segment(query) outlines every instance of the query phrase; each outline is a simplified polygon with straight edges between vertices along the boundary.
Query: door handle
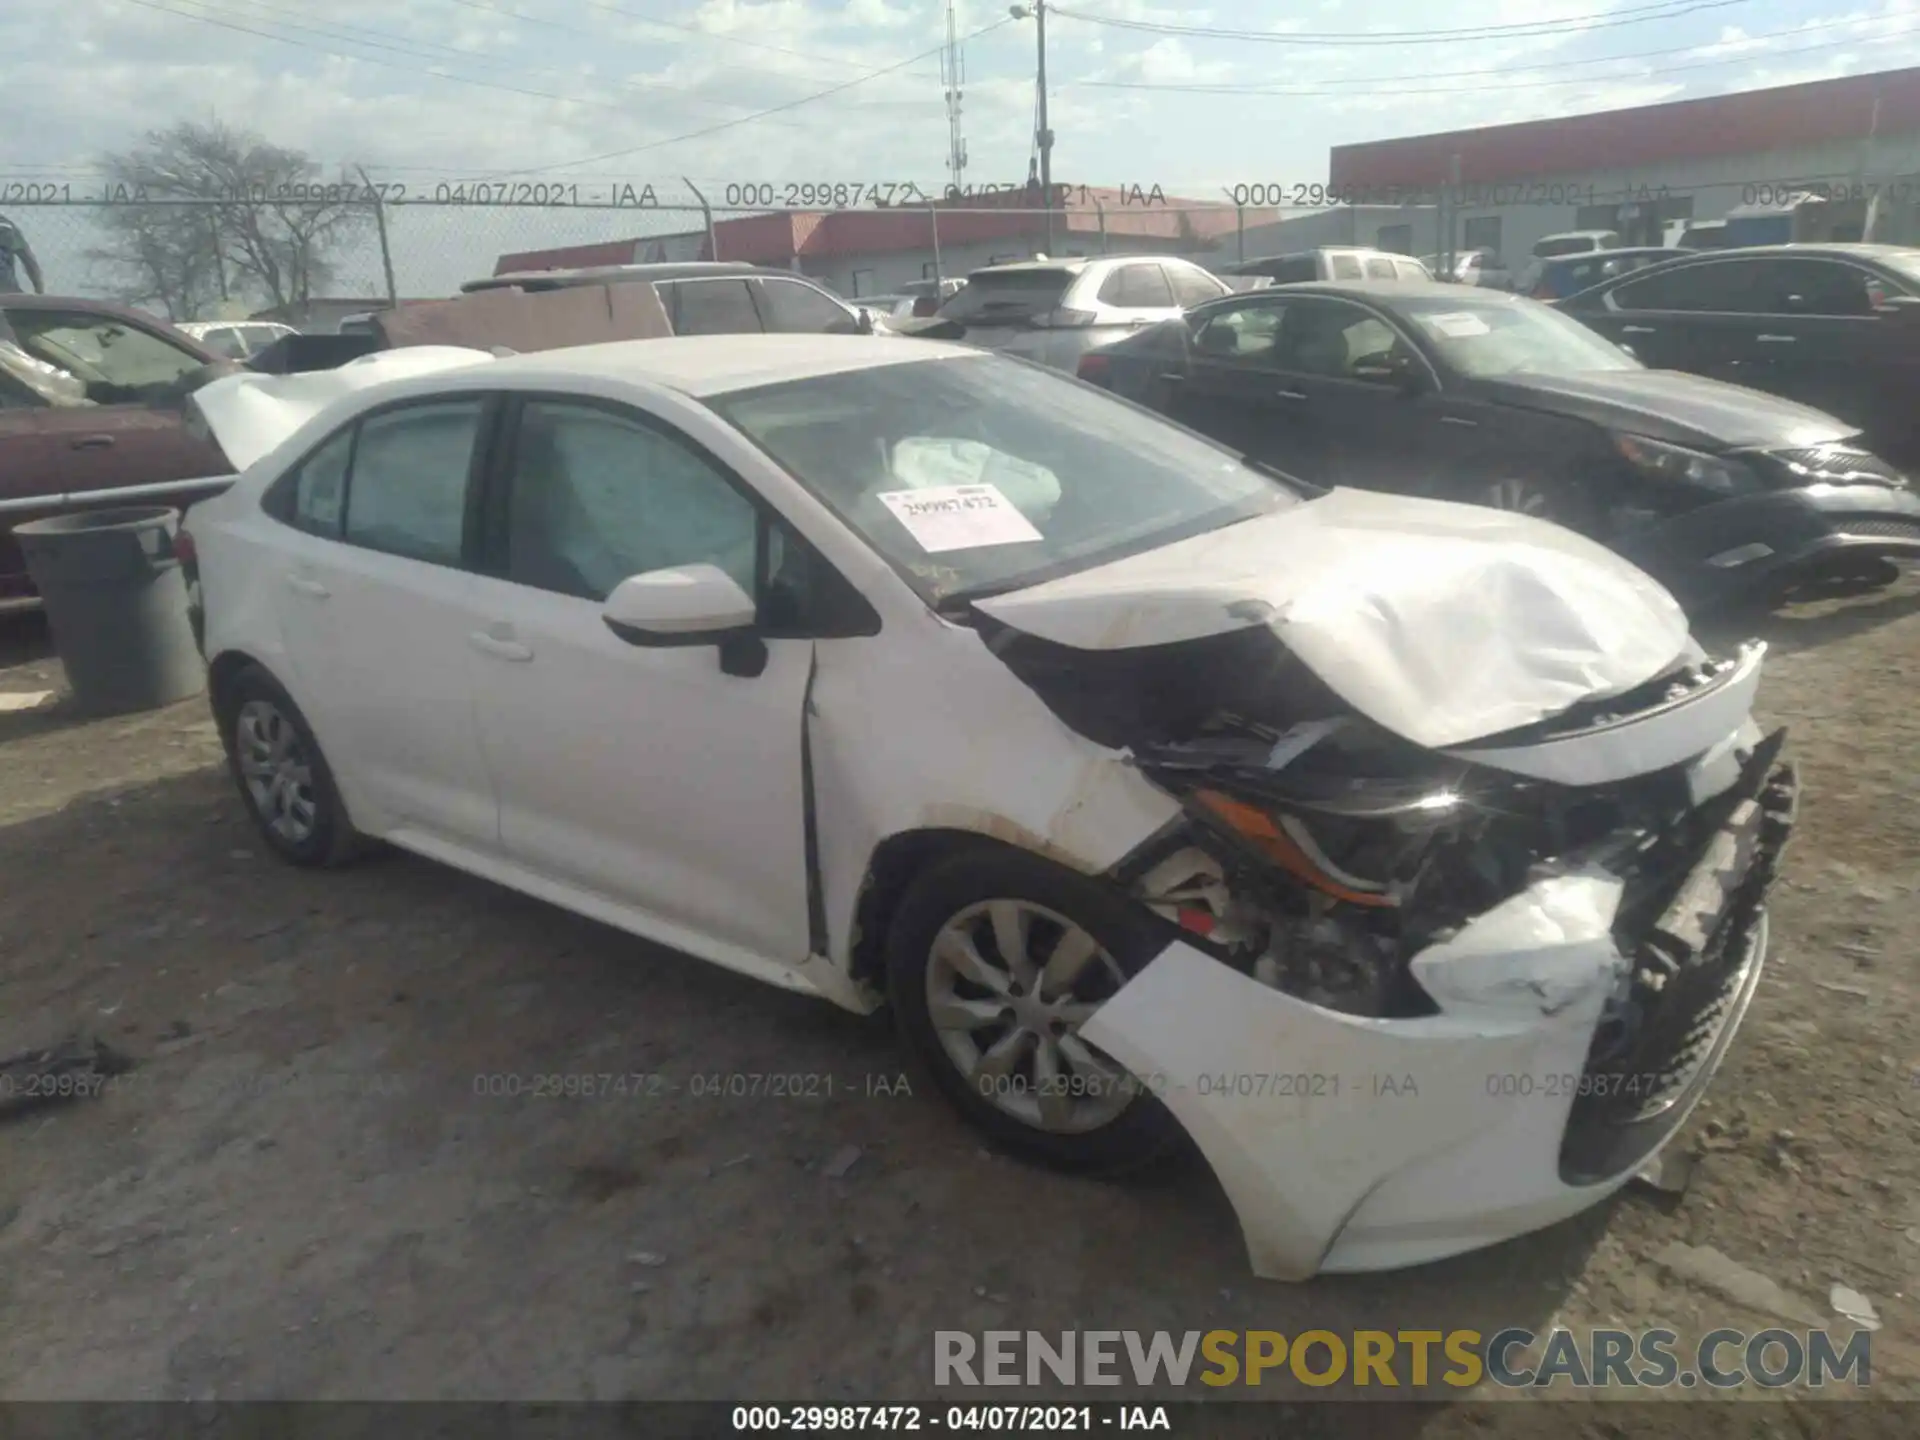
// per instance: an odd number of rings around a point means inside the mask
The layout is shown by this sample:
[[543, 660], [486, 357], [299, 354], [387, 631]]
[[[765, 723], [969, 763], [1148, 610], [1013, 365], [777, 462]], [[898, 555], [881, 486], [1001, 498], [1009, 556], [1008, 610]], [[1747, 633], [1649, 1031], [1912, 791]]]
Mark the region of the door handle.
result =
[[1302, 392], [1286, 389], [1279, 389], [1273, 392], [1275, 398], [1283, 399], [1291, 401], [1304, 401], [1309, 397]]
[[1758, 342], [1763, 343], [1789, 344], [1794, 343], [1796, 337], [1784, 335], [1760, 334], [1755, 337]]
[[1439, 418], [1442, 423], [1469, 428], [1478, 428], [1479, 421], [1453, 415], [1444, 415]]
[[285, 576], [285, 583], [290, 590], [317, 599], [327, 599], [330, 595], [329, 589], [321, 583], [299, 575], [290, 573]]
[[531, 648], [518, 642], [498, 636], [483, 630], [470, 633], [470, 641], [476, 649], [494, 658], [517, 663], [531, 661], [535, 656]]
[[1176, 372], [1164, 372], [1157, 376], [1158, 380], [1168, 383], [1182, 383], [1188, 378], [1184, 373]]
[[95, 450], [111, 448], [115, 445], [114, 437], [110, 435], [97, 434], [74, 439], [69, 446], [74, 450]]
[[1651, 334], [1656, 333], [1654, 327], [1627, 325], [1622, 327], [1622, 333], [1629, 334]]

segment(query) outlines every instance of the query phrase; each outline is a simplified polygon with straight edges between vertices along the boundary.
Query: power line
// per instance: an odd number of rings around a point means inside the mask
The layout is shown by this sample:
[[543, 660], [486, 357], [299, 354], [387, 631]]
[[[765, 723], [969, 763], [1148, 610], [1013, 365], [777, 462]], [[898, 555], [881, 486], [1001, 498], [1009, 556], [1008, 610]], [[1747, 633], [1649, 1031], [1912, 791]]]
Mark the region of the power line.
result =
[[[611, 110], [631, 118], [633, 111], [630, 103], [605, 100], [573, 94], [558, 94], [471, 76], [407, 65], [373, 56], [310, 43], [273, 31], [260, 29], [208, 14], [180, 10], [154, 0], [126, 0], [132, 4], [178, 18], [272, 41], [285, 45], [418, 76], [558, 102]], [[383, 50], [417, 59], [434, 60], [438, 58], [430, 52], [352, 35], [333, 33], [304, 24], [253, 16], [243, 11], [237, 13], [246, 18], [259, 18], [260, 22], [355, 45]], [[698, 103], [739, 109], [738, 103], [709, 100], [692, 94], [683, 87], [666, 84], [638, 85], [628, 82], [614, 81], [639, 93], [664, 92], [680, 94]], [[527, 69], [453, 47], [438, 46], [436, 42], [420, 42], [431, 44], [467, 62], [498, 68]], [[761, 111], [742, 119], [759, 118], [771, 112]], [[207, 0], [191, 0], [208, 9]], [[562, 74], [566, 73], [549, 69], [549, 73]], [[387, 32], [368, 31], [373, 35]], [[264, 0], [252, 0], [261, 5]]]
[[[1545, 62], [1525, 66], [1528, 71], [1611, 64], [1635, 60], [1696, 53], [1718, 43], [1742, 43], [1806, 34], [1863, 23], [1858, 17], [1741, 37], [1740, 42], [1712, 42], [1612, 56]], [[1328, 91], [1270, 88], [1246, 82], [1195, 83], [1168, 81], [1075, 80], [1062, 83], [1080, 87], [1170, 91], [1177, 93], [1239, 95], [1293, 95], [1332, 93]], [[1514, 65], [1481, 69], [1378, 76], [1328, 77], [1320, 82], [1322, 86], [1345, 85], [1373, 86], [1397, 84], [1402, 81], [1465, 78], [1513, 73]], [[1914, 32], [1901, 30], [1826, 42], [1819, 45], [1728, 56], [1702, 64], [1715, 65], [1775, 55], [1799, 54], [1865, 40], [1893, 38]], [[1543, 82], [1527, 82], [1528, 87], [1538, 84], [1576, 84], [1631, 78], [1623, 76], [1588, 75]], [[1477, 87], [1477, 91], [1519, 87]], [[1663, 69], [1648, 73], [1669, 73]], [[1395, 93], [1435, 93], [1429, 91]]]
[[1094, 25], [1157, 35], [1298, 46], [1331, 45], [1348, 46], [1453, 43], [1499, 39], [1524, 39], [1613, 28], [1753, 2], [1749, 0], [1661, 0], [1657, 3], [1590, 15], [1507, 25], [1434, 30], [1347, 32], [1322, 32], [1283, 34], [1270, 31], [1240, 30], [1130, 20], [1095, 15], [1068, 8], [1048, 7], [1053, 13]]
[[[812, 103], [897, 71], [941, 53], [941, 45], [864, 74], [822, 91], [739, 118], [649, 143], [553, 164], [493, 172], [484, 178], [497, 179], [542, 174], [555, 170], [621, 158], [704, 137], [750, 123]], [[963, 36], [963, 42], [976, 39], [1013, 22], [1010, 16]], [[151, 0], [136, 0], [136, 3], [151, 3]]]

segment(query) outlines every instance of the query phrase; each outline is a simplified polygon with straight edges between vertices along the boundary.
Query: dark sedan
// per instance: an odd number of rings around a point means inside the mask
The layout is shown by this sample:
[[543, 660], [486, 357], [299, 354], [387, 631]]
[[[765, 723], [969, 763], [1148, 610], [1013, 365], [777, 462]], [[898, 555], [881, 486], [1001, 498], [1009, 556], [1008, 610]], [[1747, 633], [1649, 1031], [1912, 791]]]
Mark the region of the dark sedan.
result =
[[1851, 423], [1877, 452], [1905, 467], [1920, 467], [1920, 250], [1885, 245], [1795, 244], [1708, 253], [1647, 268], [1569, 298], [1560, 308], [1608, 337], [1629, 345], [1645, 364], [1745, 385], [1818, 407]]
[[1693, 605], [1783, 592], [1809, 582], [1884, 577], [1890, 558], [1920, 556], [1920, 501], [1903, 476], [1861, 446], [1857, 429], [1829, 415], [1738, 386], [1647, 368], [1625, 351], [1552, 308], [1517, 296], [1398, 282], [1301, 285], [1226, 297], [1084, 358], [1079, 374], [1257, 459], [1310, 481], [1477, 502], [1552, 519], [1600, 539], [1646, 568]]

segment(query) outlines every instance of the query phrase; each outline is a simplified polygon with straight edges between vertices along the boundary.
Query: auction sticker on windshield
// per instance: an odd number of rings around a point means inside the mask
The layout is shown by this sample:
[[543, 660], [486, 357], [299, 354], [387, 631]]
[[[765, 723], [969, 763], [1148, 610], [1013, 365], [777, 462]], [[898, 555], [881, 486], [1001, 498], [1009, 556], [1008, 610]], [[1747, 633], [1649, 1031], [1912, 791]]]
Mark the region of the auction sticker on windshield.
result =
[[927, 553], [1040, 541], [1044, 537], [992, 483], [926, 487], [878, 494], [879, 499]]
[[1490, 329], [1482, 318], [1469, 312], [1452, 312], [1420, 317], [1426, 325], [1449, 338], [1466, 338], [1490, 334]]

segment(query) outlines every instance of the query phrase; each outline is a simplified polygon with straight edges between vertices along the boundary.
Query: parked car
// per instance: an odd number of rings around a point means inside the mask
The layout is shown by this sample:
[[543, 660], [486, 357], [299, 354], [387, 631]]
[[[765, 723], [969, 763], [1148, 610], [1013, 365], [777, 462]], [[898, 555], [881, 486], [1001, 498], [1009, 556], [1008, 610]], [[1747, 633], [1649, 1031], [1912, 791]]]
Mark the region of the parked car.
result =
[[1548, 259], [1622, 248], [1622, 238], [1617, 231], [1603, 229], [1562, 232], [1543, 237], [1530, 248], [1533, 259]]
[[686, 262], [611, 266], [501, 274], [462, 284], [463, 294], [497, 288], [516, 288], [532, 292], [582, 285], [643, 281], [655, 285], [676, 335], [755, 333], [860, 333], [872, 330], [872, 319], [816, 283], [788, 271], [732, 262]]
[[1193, 262], [1174, 257], [1134, 256], [1018, 261], [975, 270], [921, 334], [1001, 351], [1071, 373], [1082, 354], [1141, 328], [1179, 315], [1186, 307], [1233, 292], [1228, 284]]
[[1902, 466], [1920, 466], [1920, 250], [1882, 245], [1824, 244], [1748, 248], [1693, 256], [1627, 275], [1569, 299], [1562, 308], [1600, 333], [1627, 345], [1649, 366], [1704, 375], [1780, 395], [1838, 416], [1866, 435], [1866, 444]]
[[856, 296], [854, 302], [860, 309], [870, 312], [878, 319], [905, 319], [914, 318], [916, 305], [921, 304], [921, 298], [905, 292]]
[[216, 321], [180, 323], [176, 328], [197, 341], [220, 357], [233, 360], [244, 360], [287, 335], [298, 333], [295, 327], [277, 322], [259, 321]]
[[1444, 276], [1438, 268], [1434, 272], [1436, 278], [1451, 280], [1455, 283], [1505, 291], [1515, 290], [1515, 277], [1505, 263], [1495, 252], [1485, 249], [1476, 249], [1455, 254], [1451, 267]]
[[[297, 865], [337, 864], [374, 836], [763, 980], [867, 1012], [889, 997], [902, 1038], [947, 1098], [999, 1146], [1072, 1169], [1126, 1170], [1190, 1138], [1218, 1171], [1261, 1275], [1398, 1267], [1490, 1244], [1588, 1208], [1625, 1183], [1689, 1117], [1756, 989], [1767, 948], [1765, 901], [1796, 801], [1792, 766], [1749, 719], [1764, 647], [1710, 660], [1666, 591], [1600, 546], [1529, 517], [1297, 484], [1063, 375], [964, 347], [856, 337], [754, 336], [643, 341], [472, 362], [365, 389], [314, 414], [290, 398], [279, 446], [187, 519], [187, 549], [204, 594], [212, 703], [239, 793], [269, 847]], [[1313, 1095], [1252, 1104], [1236, 1078], [1309, 1065]], [[224, 380], [199, 396], [217, 425]]]
[[221, 359], [212, 350], [156, 317], [116, 304], [65, 297], [10, 294], [0, 296], [0, 597], [25, 597], [34, 593], [11, 529], [18, 524], [69, 512], [151, 502], [186, 504], [229, 484], [232, 468], [217, 447], [187, 432], [176, 388]]
[[1411, 257], [1360, 247], [1323, 247], [1319, 249], [1227, 264], [1218, 268], [1222, 276], [1265, 277], [1276, 285], [1329, 280], [1363, 279], [1429, 281], [1434, 277], [1424, 263]]
[[900, 288], [915, 299], [911, 314], [915, 317], [927, 317], [937, 313], [941, 305], [958, 293], [966, 282], [963, 278], [954, 277], [935, 280], [931, 279], [909, 282]]
[[1291, 287], [1233, 297], [1086, 358], [1079, 374], [1254, 457], [1314, 482], [1472, 501], [1547, 518], [1581, 531], [1630, 557], [1693, 603], [1708, 605], [1817, 582], [1885, 580], [1890, 560], [1920, 554], [1920, 499], [1895, 468], [1867, 451], [1855, 425], [1757, 391], [1671, 371], [1655, 371], [1557, 310], [1524, 298], [1438, 285], [1360, 284]]
[[1688, 250], [1662, 247], [1623, 247], [1617, 249], [1577, 254], [1535, 261], [1521, 277], [1517, 288], [1532, 298], [1545, 301], [1560, 300], [1608, 280], [1657, 263], [1689, 254]]

